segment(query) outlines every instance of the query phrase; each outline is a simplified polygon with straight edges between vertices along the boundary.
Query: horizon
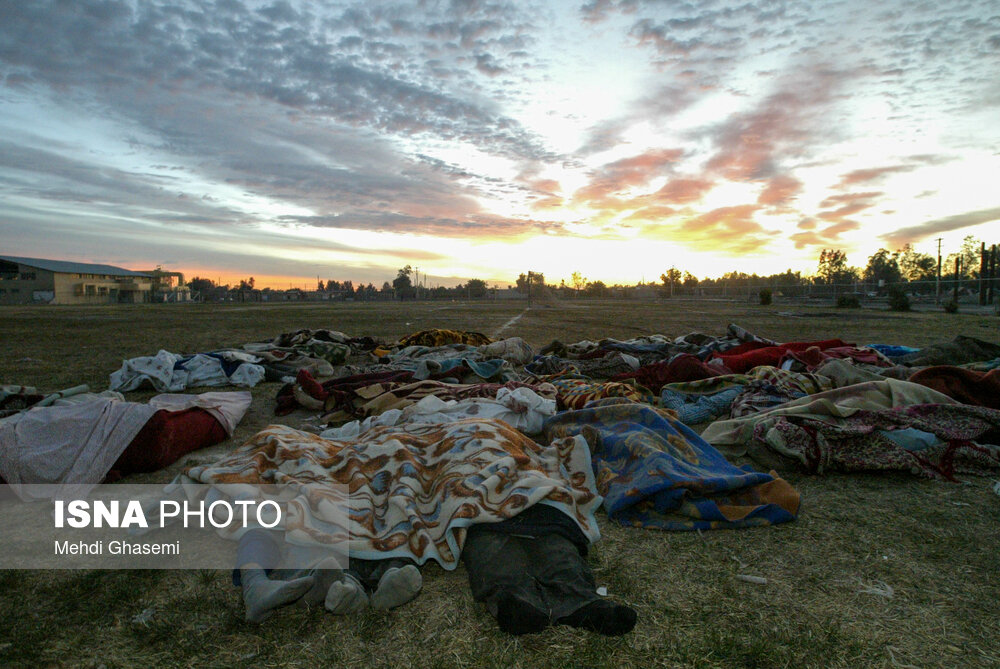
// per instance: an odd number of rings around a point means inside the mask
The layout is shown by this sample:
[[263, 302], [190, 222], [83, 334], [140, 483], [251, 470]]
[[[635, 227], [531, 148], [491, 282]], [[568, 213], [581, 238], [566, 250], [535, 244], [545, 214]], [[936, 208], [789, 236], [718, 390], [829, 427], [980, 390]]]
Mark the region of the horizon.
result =
[[12, 3], [0, 26], [0, 219], [4, 254], [176, 271], [230, 284], [254, 276], [259, 287], [316, 286], [316, 279], [381, 285], [405, 265], [418, 266], [428, 285], [452, 286], [476, 278], [504, 288], [531, 269], [556, 286], [576, 272], [611, 286], [655, 283], [671, 266], [704, 279], [730, 272], [815, 274], [821, 248], [841, 249], [860, 268], [881, 247], [893, 252], [908, 243], [925, 254], [957, 252], [967, 234], [988, 242], [1000, 216], [1000, 130], [995, 123], [1000, 97], [1000, 13], [990, 1], [951, 6], [843, 2], [805, 8], [774, 3], [707, 2], [668, 6], [635, 0], [500, 4], [483, 1], [404, 3], [214, 1], [200, 4], [82, 0], [74, 3]]

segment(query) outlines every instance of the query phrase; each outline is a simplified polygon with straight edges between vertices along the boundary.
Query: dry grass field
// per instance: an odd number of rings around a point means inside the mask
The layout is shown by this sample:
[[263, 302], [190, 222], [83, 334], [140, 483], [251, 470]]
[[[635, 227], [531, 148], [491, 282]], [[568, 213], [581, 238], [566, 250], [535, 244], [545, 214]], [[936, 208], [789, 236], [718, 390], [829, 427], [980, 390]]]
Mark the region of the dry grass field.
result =
[[[668, 533], [621, 528], [601, 519], [602, 540], [593, 547], [590, 563], [612, 597], [636, 608], [640, 619], [633, 633], [613, 639], [561, 626], [519, 639], [502, 634], [484, 608], [471, 599], [462, 567], [452, 573], [428, 564], [422, 595], [401, 609], [340, 619], [321, 610], [283, 609], [262, 625], [245, 624], [240, 595], [225, 572], [0, 571], [0, 666], [171, 667], [177, 666], [342, 667], [599, 667], [1000, 667], [1000, 531], [1000, 501], [987, 478], [951, 485], [899, 475], [808, 476], [789, 471], [786, 476], [803, 494], [800, 519], [778, 527], [699, 533]], [[730, 321], [778, 341], [840, 337], [852, 342], [924, 345], [963, 334], [1000, 343], [1000, 319], [990, 316], [687, 302], [577, 302], [526, 307], [523, 303], [322, 304], [0, 308], [0, 381], [51, 390], [83, 383], [102, 391], [123, 359], [165, 350], [190, 353], [266, 339], [298, 328], [329, 328], [390, 341], [423, 328], [438, 327], [522, 336], [531, 344], [659, 333], [675, 336], [694, 331], [721, 335]], [[193, 455], [198, 461], [211, 460], [273, 420], [273, 399], [279, 383], [256, 386], [252, 409], [232, 441]], [[185, 462], [143, 480], [166, 483]], [[737, 573], [766, 577], [766, 586], [736, 580]], [[309, 414], [303, 412], [281, 419], [293, 426]], [[152, 393], [132, 393], [130, 398], [142, 401]]]

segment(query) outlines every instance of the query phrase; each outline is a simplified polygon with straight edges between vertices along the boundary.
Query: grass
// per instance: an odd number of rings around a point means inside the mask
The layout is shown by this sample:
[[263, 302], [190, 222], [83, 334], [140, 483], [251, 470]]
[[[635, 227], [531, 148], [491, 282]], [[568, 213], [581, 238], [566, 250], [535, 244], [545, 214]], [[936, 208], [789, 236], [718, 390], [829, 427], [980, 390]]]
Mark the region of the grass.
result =
[[[0, 666], [169, 667], [177, 666], [542, 667], [717, 667], [1000, 666], [996, 635], [1000, 611], [1000, 501], [986, 478], [951, 485], [899, 475], [789, 475], [804, 500], [800, 520], [785, 526], [701, 533], [666, 533], [617, 527], [601, 517], [602, 540], [592, 547], [591, 565], [612, 596], [637, 608], [640, 620], [632, 635], [611, 639], [563, 627], [516, 639], [500, 633], [491, 617], [469, 594], [464, 571], [446, 572], [432, 564], [424, 568], [425, 590], [413, 603], [394, 611], [341, 619], [318, 610], [285, 609], [260, 626], [243, 623], [240, 595], [224, 572], [0, 571]], [[85, 383], [100, 391], [123, 359], [165, 350], [194, 352], [271, 338], [284, 331], [323, 327], [390, 340], [429, 327], [478, 330], [492, 336], [516, 317], [502, 334], [521, 336], [537, 348], [557, 338], [565, 342], [658, 333], [675, 336], [695, 331], [721, 335], [730, 321], [777, 340], [841, 338], [860, 343], [892, 343], [920, 346], [962, 334], [997, 342], [997, 317], [801, 307], [673, 301], [646, 304], [629, 302], [537, 304], [525, 313], [523, 303], [319, 304], [0, 308], [0, 383], [26, 384], [49, 390]], [[273, 420], [272, 404], [278, 383], [255, 387], [252, 409], [232, 440], [194, 455], [193, 460], [212, 460]], [[168, 481], [189, 459], [141, 481]], [[737, 573], [766, 577], [766, 586], [737, 580]], [[288, 417], [290, 425], [307, 416], [305, 412]], [[131, 393], [130, 399], [144, 400], [150, 393]]]

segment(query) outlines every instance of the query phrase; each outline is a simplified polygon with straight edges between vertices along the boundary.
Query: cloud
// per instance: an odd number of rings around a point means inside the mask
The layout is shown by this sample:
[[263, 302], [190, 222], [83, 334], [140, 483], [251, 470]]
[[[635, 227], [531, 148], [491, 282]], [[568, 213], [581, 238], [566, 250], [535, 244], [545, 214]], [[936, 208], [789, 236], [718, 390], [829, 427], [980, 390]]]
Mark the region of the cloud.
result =
[[[506, 24], [477, 15], [496, 11], [490, 4], [470, 3], [466, 19], [437, 23], [428, 17], [407, 31], [407, 21], [394, 21], [374, 9], [347, 11], [337, 20], [295, 10], [284, 2], [254, 12], [236, 2], [217, 2], [199, 9], [147, 2], [134, 6], [125, 2], [84, 0], [57, 6], [45, 2], [17, 3], [6, 11], [0, 34], [0, 61], [35, 82], [75, 92], [101, 93], [99, 100], [124, 108], [126, 98], [137, 90], [147, 95], [178, 88], [256, 97], [344, 124], [401, 135], [423, 133], [443, 139], [470, 143], [485, 151], [518, 159], [551, 159], [537, 138], [476, 94], [483, 90], [477, 81], [465, 78], [462, 90], [441, 89], [437, 75], [413, 69], [413, 50], [425, 48], [415, 38], [436, 34], [456, 37], [456, 45], [442, 47], [453, 64], [468, 58], [465, 48], [476, 48], [473, 66], [464, 70], [492, 76], [506, 69], [501, 58], [516, 45], [523, 45], [529, 25], [510, 19]], [[335, 41], [330, 37], [352, 27], [362, 34], [343, 35]], [[39, 42], [57, 46], [47, 49], [34, 48]], [[363, 59], [353, 52], [358, 47], [365, 49]]]
[[759, 195], [757, 202], [762, 205], [781, 211], [790, 211], [789, 205], [803, 189], [803, 183], [791, 175], [776, 175], [768, 180]]
[[697, 178], [677, 178], [669, 181], [649, 198], [659, 203], [678, 204], [692, 203], [699, 200], [715, 185], [715, 181]]
[[890, 174], [910, 172], [916, 169], [917, 165], [896, 165], [874, 168], [858, 169], [843, 175], [840, 181], [835, 187], [838, 188], [846, 188], [850, 186], [862, 183], [866, 183], [879, 180], [886, 175]]
[[1000, 220], [1000, 207], [979, 210], [935, 219], [917, 225], [901, 228], [882, 235], [880, 237], [895, 247], [901, 247], [907, 244], [913, 244], [933, 235]]
[[776, 90], [762, 99], [760, 103], [748, 110], [732, 114], [723, 122], [702, 129], [695, 134], [706, 137], [716, 147], [715, 154], [706, 162], [706, 170], [734, 181], [769, 179], [778, 175], [780, 164], [785, 160], [807, 155], [811, 147], [818, 143], [830, 141], [833, 137], [826, 120], [830, 112], [829, 107], [837, 102], [835, 92], [854, 74], [822, 64], [815, 64], [796, 71], [778, 83]]
[[702, 214], [698, 214], [687, 217], [679, 216], [658, 225], [649, 225], [643, 228], [643, 233], [654, 238], [665, 239], [704, 250], [728, 254], [740, 254], [758, 250], [778, 235], [780, 231], [764, 229], [753, 217], [762, 208], [757, 205], [739, 205], [717, 208]]
[[646, 185], [652, 180], [670, 172], [674, 163], [684, 155], [681, 149], [654, 149], [641, 154], [609, 163], [594, 171], [591, 175], [590, 183], [576, 191], [573, 196], [574, 201], [590, 204], [594, 206], [606, 207], [621, 202], [612, 196], [631, 188]]

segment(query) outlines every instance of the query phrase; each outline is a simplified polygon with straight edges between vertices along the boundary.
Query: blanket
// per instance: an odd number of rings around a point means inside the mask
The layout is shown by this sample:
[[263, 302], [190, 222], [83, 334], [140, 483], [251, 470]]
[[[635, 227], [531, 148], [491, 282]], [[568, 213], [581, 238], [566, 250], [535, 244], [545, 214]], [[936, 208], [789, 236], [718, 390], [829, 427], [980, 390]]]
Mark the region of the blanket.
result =
[[[1000, 474], [1000, 448], [995, 442], [1000, 441], [1000, 410], [957, 404], [926, 404], [876, 411], [861, 410], [832, 422], [824, 419], [792, 414], [755, 424], [752, 438], [753, 442], [796, 464], [807, 472], [821, 474], [830, 471], [901, 471], [928, 478], [955, 481], [958, 474], [986, 476]], [[974, 443], [984, 437], [994, 443]]]
[[357, 421], [352, 421], [341, 426], [324, 430], [320, 436], [327, 439], [352, 439], [377, 425], [397, 425], [405, 423], [446, 423], [474, 417], [500, 420], [527, 435], [532, 436], [540, 433], [545, 419], [555, 414], [556, 400], [543, 398], [527, 387], [510, 388], [502, 387], [497, 392], [496, 398], [468, 398], [460, 401], [450, 400], [445, 401], [433, 395], [425, 397], [418, 402], [403, 409], [394, 409]]
[[799, 507], [799, 495], [789, 484], [774, 475], [739, 468], [731, 464], [714, 448], [667, 412], [638, 403], [610, 399], [592, 403], [584, 409], [560, 413], [546, 422], [544, 433], [547, 438], [555, 440], [582, 435], [590, 446], [597, 484], [609, 517], [622, 525], [669, 530], [686, 530], [734, 528], [794, 521]]
[[909, 380], [941, 392], [962, 403], [1000, 409], [1000, 370], [995, 369], [988, 372], [980, 372], [953, 366], [934, 366], [925, 368], [911, 375]]
[[[121, 469], [120, 458], [142, 434], [144, 444], [156, 443], [157, 434], [151, 434], [147, 427], [153, 418], [161, 412], [183, 412], [192, 408], [208, 412], [209, 421], [198, 425], [219, 425], [220, 439], [231, 433], [251, 404], [250, 392], [208, 393], [202, 395], [158, 395], [145, 404], [124, 401], [116, 392], [103, 395], [82, 394], [59, 400], [52, 406], [36, 407], [0, 421], [0, 478], [10, 484], [53, 484], [91, 486], [100, 483], [113, 468]], [[130, 461], [162, 462], [156, 453], [133, 453]], [[196, 438], [192, 443], [208, 445]]]
[[[956, 474], [990, 474], [1000, 466], [1000, 452], [995, 446], [972, 443], [983, 438], [994, 443], [1000, 436], [1000, 411], [960, 404], [948, 396], [915, 383], [886, 379], [836, 389], [809, 396], [751, 416], [713, 423], [704, 430], [703, 437], [729, 456], [748, 455], [761, 465], [779, 468], [796, 465], [808, 472], [890, 470], [908, 472], [931, 478], [953, 480]], [[912, 439], [914, 432], [937, 438], [929, 439]]]
[[611, 377], [612, 381], [621, 381], [632, 378], [636, 379], [640, 384], [654, 392], [659, 392], [662, 387], [667, 384], [694, 381], [726, 374], [726, 370], [718, 366], [713, 366], [701, 361], [694, 355], [684, 353], [675, 356], [668, 362], [653, 363], [625, 373]]
[[492, 339], [479, 332], [461, 331], [442, 329], [428, 329], [411, 334], [400, 339], [397, 345], [402, 348], [415, 345], [433, 347], [451, 344], [467, 344], [475, 346], [482, 346], [492, 343]]
[[250, 353], [230, 350], [185, 356], [161, 350], [154, 356], [146, 356], [125, 360], [120, 369], [110, 375], [110, 390], [123, 392], [134, 390], [146, 384], [160, 392], [178, 392], [190, 387], [232, 385], [252, 387], [265, 378], [265, 369], [257, 363], [260, 359]]
[[410, 382], [383, 382], [353, 389], [350, 393], [330, 394], [324, 405], [325, 412], [320, 419], [326, 423], [335, 424], [380, 414], [393, 409], [403, 409], [418, 402], [425, 397], [433, 395], [443, 400], [459, 400], [476, 397], [495, 398], [502, 388], [514, 389], [525, 386], [544, 398], [556, 399], [556, 389], [550, 384], [531, 385], [513, 381], [505, 384], [488, 383], [474, 384], [453, 384], [430, 380]]
[[[569, 516], [591, 542], [600, 538], [594, 512], [602, 500], [596, 493], [587, 446], [583, 439], [563, 438], [543, 447], [498, 420], [468, 419], [444, 425], [411, 424], [370, 429], [360, 441], [334, 441], [279, 425], [269, 426], [235, 452], [213, 464], [188, 469], [182, 482], [192, 481], [212, 485], [219, 494], [261, 494], [257, 484], [276, 484], [278, 496], [291, 497], [280, 526], [288, 543], [311, 547], [335, 545], [346, 547], [351, 557], [370, 560], [404, 557], [421, 564], [433, 559], [447, 570], [457, 567], [467, 526], [503, 521], [538, 503], [549, 504]], [[329, 513], [331, 499], [348, 506], [348, 528], [337, 522], [343, 515]]]
[[917, 367], [941, 365], [959, 365], [981, 361], [991, 360], [1000, 357], [1000, 345], [970, 337], [959, 335], [951, 341], [937, 343], [895, 359], [906, 366]]
[[652, 404], [657, 403], [657, 398], [644, 388], [633, 381], [628, 382], [596, 381], [580, 375], [567, 374], [563, 375], [548, 375], [529, 377], [529, 380], [549, 384], [555, 387], [558, 409], [579, 409], [594, 400], [616, 397]]
[[747, 416], [714, 422], [702, 432], [702, 437], [728, 456], [737, 457], [747, 455], [747, 448], [758, 423], [771, 421], [786, 415], [800, 415], [833, 422], [863, 410], [880, 410], [903, 406], [933, 403], [956, 404], [954, 400], [941, 393], [913, 383], [891, 379], [885, 379], [842, 387], [806, 396], [767, 410]]

